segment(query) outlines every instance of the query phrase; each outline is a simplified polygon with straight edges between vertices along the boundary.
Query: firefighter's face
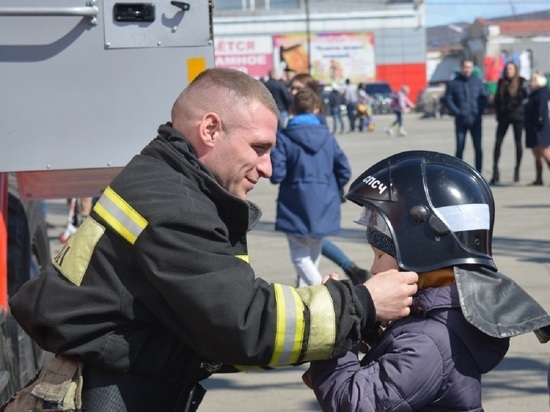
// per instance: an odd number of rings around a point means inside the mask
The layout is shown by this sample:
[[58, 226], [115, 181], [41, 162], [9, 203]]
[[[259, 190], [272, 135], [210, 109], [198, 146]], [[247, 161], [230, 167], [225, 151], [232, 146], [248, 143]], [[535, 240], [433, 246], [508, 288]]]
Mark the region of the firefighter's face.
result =
[[220, 184], [228, 191], [239, 198], [246, 199], [247, 193], [254, 188], [260, 178], [270, 178], [272, 171], [270, 152], [275, 144], [277, 124], [277, 116], [264, 106], [258, 103], [253, 105], [243, 112], [239, 112], [234, 119], [230, 119], [227, 127], [223, 127], [223, 118], [222, 123], [223, 130], [220, 134], [220, 140], [212, 149], [215, 153], [210, 160], [208, 166]]

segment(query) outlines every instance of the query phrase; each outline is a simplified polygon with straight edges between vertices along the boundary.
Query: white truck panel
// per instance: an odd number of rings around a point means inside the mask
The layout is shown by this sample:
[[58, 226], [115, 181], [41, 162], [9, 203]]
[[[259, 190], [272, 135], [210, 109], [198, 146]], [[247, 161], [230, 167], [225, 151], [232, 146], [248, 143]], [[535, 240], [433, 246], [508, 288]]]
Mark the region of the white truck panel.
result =
[[[154, 21], [142, 22], [138, 10], [135, 21], [115, 21], [114, 6], [129, 8], [125, 3], [105, 0], [86, 3], [66, 0], [4, 0], [0, 6], [0, 73], [2, 98], [0, 102], [0, 172], [15, 172], [86, 169], [85, 173], [94, 173], [89, 169], [122, 167], [156, 135], [157, 126], [168, 121], [173, 101], [190, 80], [205, 68], [214, 66], [214, 53], [211, 33], [208, 1], [193, 1], [186, 12], [169, 2], [132, 3], [154, 8]], [[107, 176], [114, 173], [108, 172], [100, 175]]]

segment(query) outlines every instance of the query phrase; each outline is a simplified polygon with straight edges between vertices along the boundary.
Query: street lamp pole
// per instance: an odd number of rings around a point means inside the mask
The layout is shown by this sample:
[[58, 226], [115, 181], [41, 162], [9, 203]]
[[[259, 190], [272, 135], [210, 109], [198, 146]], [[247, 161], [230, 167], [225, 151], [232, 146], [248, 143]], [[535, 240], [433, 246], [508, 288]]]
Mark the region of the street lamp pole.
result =
[[308, 73], [311, 73], [311, 43], [310, 36], [311, 38], [310, 27], [310, 15], [309, 4], [309, 0], [305, 0], [306, 23], [306, 31], [307, 51]]

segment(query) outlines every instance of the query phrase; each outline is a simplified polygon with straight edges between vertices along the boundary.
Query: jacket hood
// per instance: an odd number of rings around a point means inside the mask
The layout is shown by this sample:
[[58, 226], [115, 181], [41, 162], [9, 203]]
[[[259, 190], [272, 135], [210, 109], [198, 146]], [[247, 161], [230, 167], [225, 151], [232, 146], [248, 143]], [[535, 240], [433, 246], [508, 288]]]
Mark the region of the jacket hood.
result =
[[327, 139], [322, 137], [329, 133], [327, 126], [321, 124], [315, 115], [301, 115], [294, 118], [296, 119], [307, 116], [307, 117], [312, 116], [317, 122], [303, 122], [292, 119], [288, 126], [283, 130], [279, 132], [285, 134], [291, 140], [298, 145], [304, 148], [304, 150], [310, 153], [317, 153], [328, 141]]
[[[423, 317], [430, 317], [446, 325], [455, 332], [467, 347], [478, 368], [481, 373], [486, 373], [495, 368], [501, 361], [504, 357], [509, 347], [509, 339], [495, 338], [487, 335], [478, 329], [464, 321], [461, 311], [459, 294], [456, 285], [442, 287], [425, 289], [417, 293], [413, 300], [412, 311], [417, 315]], [[442, 311], [438, 309], [453, 309]], [[480, 346], [480, 342], [485, 343]]]

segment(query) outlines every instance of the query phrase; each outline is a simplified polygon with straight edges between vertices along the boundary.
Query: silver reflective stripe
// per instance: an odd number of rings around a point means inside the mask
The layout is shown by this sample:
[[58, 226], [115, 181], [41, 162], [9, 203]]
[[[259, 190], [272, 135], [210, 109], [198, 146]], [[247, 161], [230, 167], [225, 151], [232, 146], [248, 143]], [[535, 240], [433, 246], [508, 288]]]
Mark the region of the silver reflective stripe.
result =
[[489, 206], [486, 204], [464, 204], [462, 205], [448, 206], [437, 208], [435, 209], [436, 213], [450, 229], [454, 232], [477, 230], [489, 230], [490, 226], [490, 217]]
[[109, 186], [94, 207], [94, 211], [100, 216], [118, 233], [132, 244], [136, 241], [137, 238], [149, 223], [134, 209], [115, 192]]
[[282, 289], [284, 295], [285, 307], [285, 326], [284, 339], [279, 360], [279, 364], [288, 364], [292, 362], [291, 358], [293, 357], [294, 346], [294, 342], [296, 338], [296, 306], [294, 302], [294, 296], [290, 288], [283, 286]]
[[294, 288], [279, 284], [273, 284], [275, 294], [276, 306], [276, 326], [274, 348], [271, 360], [268, 366], [273, 366], [289, 364], [297, 362], [301, 353], [303, 348], [304, 330], [305, 325], [304, 314], [304, 303]]

